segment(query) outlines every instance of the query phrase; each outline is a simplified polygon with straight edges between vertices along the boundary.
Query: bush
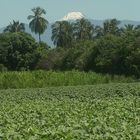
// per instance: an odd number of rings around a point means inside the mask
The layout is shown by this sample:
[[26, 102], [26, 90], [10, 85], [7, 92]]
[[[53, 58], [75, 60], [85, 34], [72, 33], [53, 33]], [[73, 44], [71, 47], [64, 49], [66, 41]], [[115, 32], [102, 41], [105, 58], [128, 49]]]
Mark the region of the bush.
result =
[[0, 72], [8, 71], [7, 70], [7, 68], [2, 64], [0, 64]]

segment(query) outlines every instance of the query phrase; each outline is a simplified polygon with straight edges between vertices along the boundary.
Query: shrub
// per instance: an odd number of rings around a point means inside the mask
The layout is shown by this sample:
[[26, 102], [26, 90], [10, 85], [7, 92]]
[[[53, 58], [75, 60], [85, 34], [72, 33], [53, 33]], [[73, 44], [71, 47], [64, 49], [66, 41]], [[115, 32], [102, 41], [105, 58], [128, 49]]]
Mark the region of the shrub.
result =
[[2, 64], [0, 64], [0, 72], [8, 71], [7, 70], [7, 68]]

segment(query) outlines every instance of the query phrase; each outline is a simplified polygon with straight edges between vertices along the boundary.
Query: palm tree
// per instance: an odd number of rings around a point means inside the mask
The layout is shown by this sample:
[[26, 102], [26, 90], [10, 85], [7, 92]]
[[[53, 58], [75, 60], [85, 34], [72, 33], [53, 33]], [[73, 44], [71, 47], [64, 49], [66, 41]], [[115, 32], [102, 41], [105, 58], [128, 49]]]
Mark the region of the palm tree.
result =
[[95, 27], [96, 37], [105, 36], [103, 35], [111, 34], [116, 35], [120, 35], [121, 30], [120, 29], [118, 26], [120, 23], [121, 22], [115, 19], [110, 19], [112, 20], [107, 20], [103, 23], [103, 27], [97, 26]]
[[125, 24], [123, 28], [121, 28], [122, 35], [127, 36], [133, 35], [135, 32], [136, 31], [138, 30], [133, 26], [135, 25], [129, 24], [126, 25]]
[[132, 31], [136, 28], [133, 27], [135, 26], [131, 24], [127, 24], [126, 26], [125, 24], [125, 31]]
[[97, 38], [103, 36], [104, 35], [104, 31], [102, 27], [98, 26], [96, 26], [95, 29], [95, 35]]
[[117, 35], [121, 32], [120, 31], [118, 26], [120, 23], [121, 22], [115, 19], [110, 19], [112, 20], [108, 20], [104, 22], [103, 31], [104, 29], [104, 35], [109, 33], [110, 34]]
[[65, 21], [59, 21], [55, 22], [52, 26], [52, 40], [54, 43], [54, 45], [61, 47], [70, 47], [72, 44], [72, 26], [69, 22]]
[[73, 28], [74, 32], [74, 36], [76, 40], [88, 40], [93, 38], [94, 28], [94, 26], [90, 23], [91, 22], [86, 19], [82, 18], [83, 19], [79, 19], [75, 22], [77, 23], [74, 23]]
[[37, 8], [33, 8], [32, 11], [34, 14], [35, 15], [29, 15], [27, 19], [30, 20], [31, 20], [29, 24], [29, 26], [32, 32], [34, 32], [34, 33], [39, 35], [39, 42], [41, 42], [41, 36], [40, 38], [41, 34], [43, 34], [47, 28], [48, 22], [43, 16], [42, 18], [43, 13], [45, 16], [46, 12], [44, 9], [43, 9], [39, 7], [35, 7]]
[[25, 27], [24, 23], [20, 23], [19, 21], [14, 21], [13, 19], [13, 23], [9, 22], [11, 23], [4, 29], [4, 32], [24, 32], [25, 31]]

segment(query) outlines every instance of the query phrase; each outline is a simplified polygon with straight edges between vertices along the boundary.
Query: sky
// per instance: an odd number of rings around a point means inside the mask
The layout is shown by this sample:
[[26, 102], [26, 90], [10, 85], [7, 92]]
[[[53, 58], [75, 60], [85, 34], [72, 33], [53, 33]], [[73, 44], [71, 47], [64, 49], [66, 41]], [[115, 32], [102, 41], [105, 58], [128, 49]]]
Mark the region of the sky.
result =
[[2, 27], [6, 26], [13, 20], [18, 20], [21, 22], [28, 23], [27, 16], [31, 14], [32, 14], [31, 9], [35, 7], [39, 6], [45, 9], [47, 13], [45, 17], [50, 23], [60, 19], [64, 17], [68, 13], [73, 11], [77, 11], [82, 13], [88, 17], [86, 18], [95, 19], [105, 19], [116, 18], [119, 20], [125, 20], [123, 19], [131, 20], [140, 21], [140, 7], [139, 9], [140, 4], [140, 0], [0, 0], [0, 27]]

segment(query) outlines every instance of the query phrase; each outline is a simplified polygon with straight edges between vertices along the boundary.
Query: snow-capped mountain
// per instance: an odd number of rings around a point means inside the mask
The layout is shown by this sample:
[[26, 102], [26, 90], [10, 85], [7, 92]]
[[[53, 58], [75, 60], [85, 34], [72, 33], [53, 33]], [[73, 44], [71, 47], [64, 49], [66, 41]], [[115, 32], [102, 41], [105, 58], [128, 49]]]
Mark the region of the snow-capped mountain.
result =
[[63, 21], [67, 21], [80, 19], [85, 18], [85, 14], [84, 16], [81, 12], [71, 12], [69, 13], [60, 20]]

